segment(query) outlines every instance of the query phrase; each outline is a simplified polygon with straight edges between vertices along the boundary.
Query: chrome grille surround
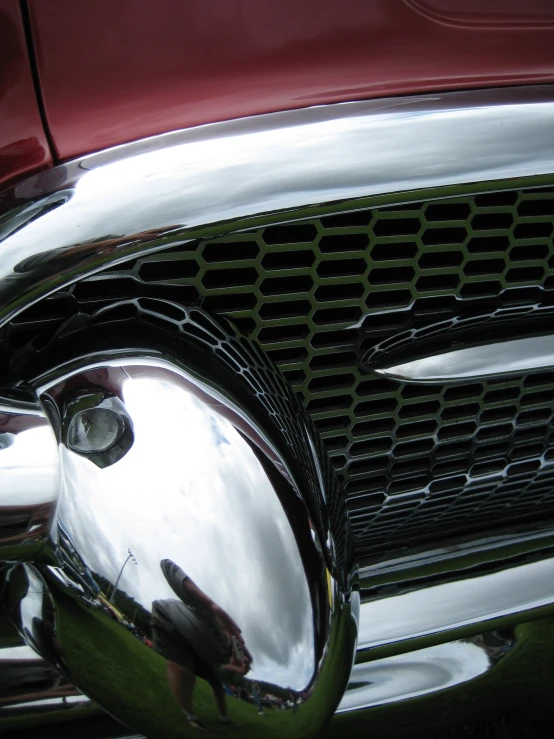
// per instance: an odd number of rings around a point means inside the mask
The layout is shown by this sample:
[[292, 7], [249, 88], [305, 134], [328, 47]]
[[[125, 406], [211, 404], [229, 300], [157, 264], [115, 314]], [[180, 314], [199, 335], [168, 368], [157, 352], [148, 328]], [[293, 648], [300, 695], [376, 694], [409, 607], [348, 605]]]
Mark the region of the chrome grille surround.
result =
[[5, 259], [0, 294], [3, 335], [4, 383], [15, 381], [20, 360], [51, 341], [73, 315], [117, 322], [154, 297], [226, 315], [267, 352], [305, 402], [343, 479], [360, 556], [380, 557], [379, 551], [411, 546], [520, 519], [524, 512], [535, 518], [553, 512], [550, 426], [554, 376], [550, 373], [446, 387], [402, 385], [375, 375], [369, 366], [392, 342], [412, 344], [413, 332], [423, 333], [443, 322], [491, 322], [493, 331], [500, 327], [531, 333], [549, 326], [552, 279], [552, 177], [554, 170], [554, 94], [548, 87], [341, 105], [214, 126], [159, 137], [88, 158], [29, 181], [5, 196], [4, 202], [16, 207], [3, 217]]

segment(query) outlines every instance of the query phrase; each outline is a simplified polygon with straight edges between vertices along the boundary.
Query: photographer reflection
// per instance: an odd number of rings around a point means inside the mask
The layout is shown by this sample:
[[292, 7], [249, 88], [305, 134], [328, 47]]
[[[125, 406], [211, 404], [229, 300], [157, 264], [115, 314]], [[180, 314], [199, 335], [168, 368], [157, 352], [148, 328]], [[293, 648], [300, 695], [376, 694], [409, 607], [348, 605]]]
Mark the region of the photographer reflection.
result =
[[190, 725], [204, 731], [210, 731], [210, 727], [199, 720], [194, 713], [193, 695], [196, 676], [203, 678], [211, 687], [222, 724], [229, 726], [231, 723], [227, 715], [226, 698], [220, 672], [226, 672], [244, 676], [250, 669], [253, 660], [245, 644], [240, 629], [231, 616], [206, 595], [181, 568], [169, 559], [164, 559], [160, 563], [163, 574], [178, 599], [155, 600], [152, 605], [152, 635], [153, 647], [166, 661], [168, 683], [173, 696], [183, 710]]

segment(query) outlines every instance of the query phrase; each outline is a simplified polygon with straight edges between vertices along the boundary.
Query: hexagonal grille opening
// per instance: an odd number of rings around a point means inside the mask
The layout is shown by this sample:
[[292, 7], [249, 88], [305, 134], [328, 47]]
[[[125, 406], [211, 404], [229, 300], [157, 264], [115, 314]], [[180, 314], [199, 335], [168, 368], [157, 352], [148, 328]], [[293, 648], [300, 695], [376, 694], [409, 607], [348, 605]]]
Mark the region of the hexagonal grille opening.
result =
[[554, 517], [554, 432], [551, 428], [554, 397], [554, 371], [448, 387], [405, 385], [383, 379], [361, 365], [363, 356], [401, 346], [409, 352], [413, 342], [464, 322], [478, 332], [486, 321], [532, 318], [554, 332], [554, 192], [552, 188], [514, 190], [368, 209], [268, 227], [192, 243], [110, 268], [54, 295], [23, 313], [3, 331], [4, 346], [12, 349], [32, 341], [44, 343], [73, 313], [92, 313], [117, 298], [162, 298], [226, 316], [268, 353], [301, 398], [313, 418], [342, 479], [360, 554], [365, 555], [538, 517]]

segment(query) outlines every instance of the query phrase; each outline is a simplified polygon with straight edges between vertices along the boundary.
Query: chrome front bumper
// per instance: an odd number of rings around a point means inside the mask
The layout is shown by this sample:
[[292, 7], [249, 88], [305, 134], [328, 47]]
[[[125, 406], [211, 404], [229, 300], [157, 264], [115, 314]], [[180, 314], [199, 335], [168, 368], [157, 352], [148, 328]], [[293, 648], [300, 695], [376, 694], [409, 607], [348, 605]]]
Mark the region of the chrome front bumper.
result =
[[[164, 135], [83, 158], [31, 179], [4, 194], [0, 230], [3, 257], [0, 263], [0, 322], [4, 327], [36, 303], [76, 282], [135, 259], [205, 239], [281, 223], [323, 217], [376, 205], [406, 203], [476, 192], [492, 192], [516, 187], [536, 187], [549, 183], [554, 172], [554, 94], [548, 86], [501, 91], [486, 91], [337, 105], [220, 124]], [[448, 551], [434, 551], [434, 545], [410, 551], [404, 562], [397, 552], [360, 562], [359, 585], [362, 598], [356, 665], [339, 713], [327, 730], [331, 737], [343, 720], [371, 721], [371, 710], [410, 698], [442, 701], [442, 690], [467, 683], [468, 695], [484, 673], [499, 674], [528, 646], [529, 634], [540, 634], [554, 613], [552, 537], [548, 522], [536, 521], [501, 534], [473, 536], [450, 543]], [[11, 374], [5, 400], [21, 404], [22, 377]], [[483, 635], [500, 629], [500, 634], [494, 659]], [[6, 727], [19, 709], [17, 700], [4, 708]], [[58, 717], [67, 709], [54, 703], [51, 708]]]

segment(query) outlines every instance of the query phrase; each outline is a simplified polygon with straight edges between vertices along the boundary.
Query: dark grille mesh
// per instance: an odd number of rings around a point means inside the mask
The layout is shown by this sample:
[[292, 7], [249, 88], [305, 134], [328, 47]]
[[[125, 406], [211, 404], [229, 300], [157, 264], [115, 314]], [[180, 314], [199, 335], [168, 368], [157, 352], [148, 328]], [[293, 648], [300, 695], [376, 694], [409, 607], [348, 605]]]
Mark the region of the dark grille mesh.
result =
[[163, 298], [230, 317], [244, 333], [254, 338], [280, 368], [309, 411], [344, 482], [360, 555], [534, 517], [554, 516], [554, 440], [551, 432], [554, 372], [454, 386], [402, 385], [375, 375], [365, 363], [399, 347], [408, 353], [421, 337], [448, 338], [450, 329], [465, 326], [478, 337], [481, 325], [500, 326], [511, 335], [521, 325], [529, 331], [554, 331], [554, 188], [502, 192], [371, 209], [264, 228], [180, 246], [112, 268], [87, 279], [27, 310], [5, 331], [5, 347], [44, 341], [74, 312], [92, 313], [110, 301], [140, 297]]

